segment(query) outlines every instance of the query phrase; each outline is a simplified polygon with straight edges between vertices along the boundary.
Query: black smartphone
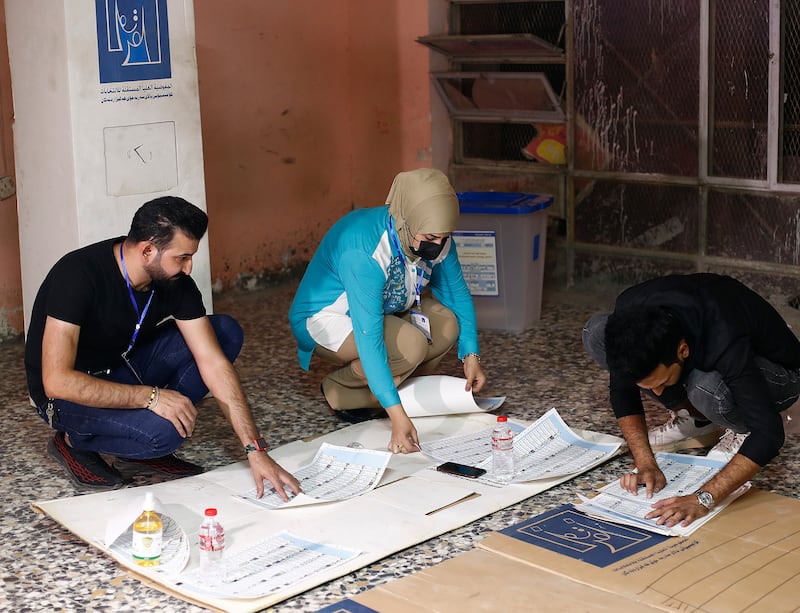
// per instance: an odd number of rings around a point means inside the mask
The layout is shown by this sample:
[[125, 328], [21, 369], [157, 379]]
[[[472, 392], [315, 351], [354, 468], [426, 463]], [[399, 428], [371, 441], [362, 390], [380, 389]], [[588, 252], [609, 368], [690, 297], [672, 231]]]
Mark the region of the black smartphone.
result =
[[436, 467], [436, 470], [447, 473], [470, 478], [476, 478], [485, 474], [486, 470], [484, 469], [466, 465], [453, 462], [446, 462]]

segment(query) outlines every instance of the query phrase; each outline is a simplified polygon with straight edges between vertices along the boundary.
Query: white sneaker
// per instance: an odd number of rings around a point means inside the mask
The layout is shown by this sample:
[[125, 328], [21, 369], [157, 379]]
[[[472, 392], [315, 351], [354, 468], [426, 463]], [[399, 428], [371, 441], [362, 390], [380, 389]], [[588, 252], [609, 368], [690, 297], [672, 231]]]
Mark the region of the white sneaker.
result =
[[671, 417], [665, 424], [652, 428], [648, 432], [648, 437], [651, 448], [654, 452], [660, 451], [671, 452], [685, 449], [709, 447], [719, 439], [721, 428], [713, 423], [699, 427], [695, 424], [695, 420], [686, 409], [680, 409], [676, 412], [670, 411]]
[[738, 451], [749, 433], [739, 434], [730, 429], [726, 429], [726, 431], [715, 446], [708, 452], [707, 457], [713, 459], [729, 462]]

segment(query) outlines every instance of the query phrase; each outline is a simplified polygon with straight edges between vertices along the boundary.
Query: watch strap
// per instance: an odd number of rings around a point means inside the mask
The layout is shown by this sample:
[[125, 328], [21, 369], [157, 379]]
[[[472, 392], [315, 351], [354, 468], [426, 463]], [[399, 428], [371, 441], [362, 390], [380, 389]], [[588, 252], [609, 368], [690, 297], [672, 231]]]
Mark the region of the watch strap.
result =
[[269, 450], [269, 446], [263, 437], [258, 437], [252, 440], [254, 441], [244, 446], [245, 453], [248, 453], [256, 451], [263, 451], [265, 452]]

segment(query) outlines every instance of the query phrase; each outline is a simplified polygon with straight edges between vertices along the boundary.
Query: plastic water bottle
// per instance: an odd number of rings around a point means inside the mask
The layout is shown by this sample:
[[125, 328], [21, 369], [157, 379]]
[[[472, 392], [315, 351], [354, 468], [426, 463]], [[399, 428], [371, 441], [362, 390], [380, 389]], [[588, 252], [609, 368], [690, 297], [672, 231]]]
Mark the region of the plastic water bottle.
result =
[[146, 492], [142, 512], [133, 523], [132, 546], [131, 550], [133, 561], [140, 566], [155, 566], [159, 564], [162, 550], [163, 526], [161, 518], [154, 510], [154, 500], [152, 492]]
[[513, 448], [513, 439], [514, 433], [508, 423], [507, 416], [498, 416], [496, 425], [492, 432], [491, 440], [492, 444], [492, 475], [494, 479], [501, 481], [508, 482], [513, 478], [515, 471]]
[[204, 512], [204, 519], [199, 530], [200, 572], [210, 582], [218, 582], [222, 577], [222, 559], [224, 548], [224, 530], [217, 518], [217, 508], [207, 508]]

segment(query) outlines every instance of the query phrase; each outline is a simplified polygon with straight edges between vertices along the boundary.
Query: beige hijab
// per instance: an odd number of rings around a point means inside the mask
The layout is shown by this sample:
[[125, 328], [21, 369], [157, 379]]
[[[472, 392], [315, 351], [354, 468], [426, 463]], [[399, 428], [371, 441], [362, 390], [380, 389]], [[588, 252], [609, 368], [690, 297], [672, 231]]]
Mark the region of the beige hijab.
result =
[[423, 168], [400, 173], [395, 177], [389, 192], [386, 203], [393, 218], [398, 237], [407, 256], [414, 257], [410, 249], [415, 234], [440, 233], [449, 233], [456, 229], [459, 212], [458, 199], [446, 176], [439, 170]]

